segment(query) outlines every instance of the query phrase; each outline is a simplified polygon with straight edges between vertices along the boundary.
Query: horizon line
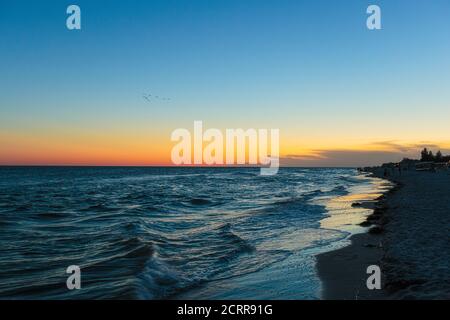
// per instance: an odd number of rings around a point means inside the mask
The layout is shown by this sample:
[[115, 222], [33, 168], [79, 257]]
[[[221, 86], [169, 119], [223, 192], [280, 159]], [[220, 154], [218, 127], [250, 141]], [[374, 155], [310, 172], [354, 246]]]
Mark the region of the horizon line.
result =
[[[204, 169], [211, 168], [252, 168], [256, 169], [265, 168], [262, 166], [228, 165], [224, 166], [220, 165], [217, 166], [213, 165], [82, 165], [60, 164], [62, 165], [54, 164], [0, 164], [0, 168], [11, 167], [43, 167], [41, 168], [50, 167], [62, 167], [85, 168], [98, 168], [103, 167], [118, 168], [122, 167], [137, 168], [206, 168]], [[280, 165], [279, 168], [346, 168], [350, 169], [354, 168], [358, 168], [358, 166], [284, 166]]]

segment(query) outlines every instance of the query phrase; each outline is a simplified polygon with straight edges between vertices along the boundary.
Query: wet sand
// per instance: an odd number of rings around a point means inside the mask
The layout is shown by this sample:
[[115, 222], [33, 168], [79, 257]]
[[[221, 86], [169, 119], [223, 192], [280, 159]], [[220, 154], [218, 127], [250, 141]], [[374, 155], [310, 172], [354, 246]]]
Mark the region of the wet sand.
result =
[[[378, 200], [375, 210], [365, 223], [372, 228], [373, 233], [358, 234], [351, 237], [351, 245], [338, 250], [322, 254], [317, 257], [317, 269], [323, 284], [322, 298], [327, 299], [448, 299], [450, 295], [450, 244], [449, 240], [450, 216], [450, 171], [435, 172], [437, 173], [409, 171], [400, 173], [396, 171], [390, 172], [389, 180], [397, 183], [397, 187]], [[380, 266], [382, 273], [382, 290], [368, 290], [366, 286], [366, 267], [374, 264]], [[382, 178], [384, 170], [374, 168], [373, 175]]]
[[351, 245], [338, 250], [325, 253], [318, 256], [317, 261], [318, 274], [322, 281], [322, 298], [329, 300], [347, 300], [370, 299], [380, 299], [384, 298], [384, 292], [379, 290], [371, 291], [366, 288], [366, 280], [368, 276], [366, 273], [367, 266], [379, 263], [383, 255], [383, 250], [379, 247], [380, 235], [371, 235], [366, 233], [364, 234], [358, 234], [351, 237]]
[[[380, 265], [384, 254], [381, 233], [377, 232], [379, 225], [385, 222], [384, 218], [386, 209], [386, 201], [392, 193], [399, 189], [398, 185], [384, 195], [381, 196], [375, 201], [357, 203], [364, 207], [374, 211], [361, 225], [368, 227], [367, 232], [354, 235], [350, 237], [351, 243], [350, 245], [337, 250], [324, 253], [317, 256], [317, 270], [322, 282], [322, 299], [333, 300], [356, 300], [360, 299], [369, 300], [374, 300], [385, 299], [386, 295], [385, 290], [369, 290], [366, 285], [366, 281], [369, 276], [367, 273], [367, 267], [373, 265]], [[386, 282], [382, 272], [382, 283]]]

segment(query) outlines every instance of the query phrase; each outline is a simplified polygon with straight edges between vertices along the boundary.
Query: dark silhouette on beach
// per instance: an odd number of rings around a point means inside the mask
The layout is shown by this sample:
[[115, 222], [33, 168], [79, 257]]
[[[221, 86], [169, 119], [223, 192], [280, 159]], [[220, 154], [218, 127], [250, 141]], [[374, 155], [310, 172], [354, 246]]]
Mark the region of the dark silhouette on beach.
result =
[[435, 154], [437, 155], [433, 155], [433, 152], [428, 150], [429, 149], [425, 148], [421, 151], [421, 161], [424, 162], [434, 162], [438, 163], [445, 162], [450, 162], [450, 155], [448, 156], [443, 156], [441, 151], [440, 150]]

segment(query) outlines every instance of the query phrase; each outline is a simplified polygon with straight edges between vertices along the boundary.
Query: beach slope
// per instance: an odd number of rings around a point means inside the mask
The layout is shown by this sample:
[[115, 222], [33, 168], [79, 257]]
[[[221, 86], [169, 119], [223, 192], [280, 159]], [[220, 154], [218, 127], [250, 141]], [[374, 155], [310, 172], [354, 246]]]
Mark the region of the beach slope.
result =
[[[319, 255], [317, 267], [319, 275], [323, 282], [323, 299], [450, 299], [450, 171], [435, 172], [421, 172], [411, 171], [391, 173], [388, 179], [396, 183], [399, 187], [380, 199], [374, 214], [369, 219], [373, 233], [353, 235], [351, 245], [342, 249]], [[373, 264], [381, 266], [383, 290], [368, 290], [366, 286], [367, 273], [366, 268]], [[375, 176], [382, 177], [384, 172], [380, 169], [373, 171]]]

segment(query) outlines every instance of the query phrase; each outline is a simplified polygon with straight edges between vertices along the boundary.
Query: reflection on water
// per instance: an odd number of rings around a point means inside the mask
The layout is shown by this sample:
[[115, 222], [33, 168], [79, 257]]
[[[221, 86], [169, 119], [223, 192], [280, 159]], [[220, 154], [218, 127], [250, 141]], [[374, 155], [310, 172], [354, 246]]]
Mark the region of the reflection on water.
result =
[[[12, 168], [2, 167], [0, 172], [0, 262], [2, 275], [0, 279], [0, 298], [49, 299], [191, 298], [268, 299], [310, 299], [317, 298], [320, 284], [315, 272], [315, 256], [346, 237], [359, 221], [368, 213], [367, 209], [351, 207], [351, 202], [376, 198], [385, 186], [380, 181], [360, 176], [352, 169], [320, 169], [282, 168], [277, 176], [261, 177], [257, 168], [28, 168]], [[82, 290], [68, 291], [65, 286], [67, 265], [80, 265], [82, 272]]]
[[[326, 197], [326, 198], [317, 199], [317, 203], [320, 203], [325, 206], [329, 215], [320, 222], [321, 228], [330, 229], [334, 229], [354, 233], [364, 232], [365, 228], [358, 225], [366, 220], [367, 216], [371, 214], [376, 200], [393, 186], [385, 180], [366, 176], [368, 175], [361, 175], [353, 178], [365, 183], [353, 185], [347, 190], [351, 193], [333, 198]], [[354, 204], [359, 204], [356, 206], [351, 206]]]

